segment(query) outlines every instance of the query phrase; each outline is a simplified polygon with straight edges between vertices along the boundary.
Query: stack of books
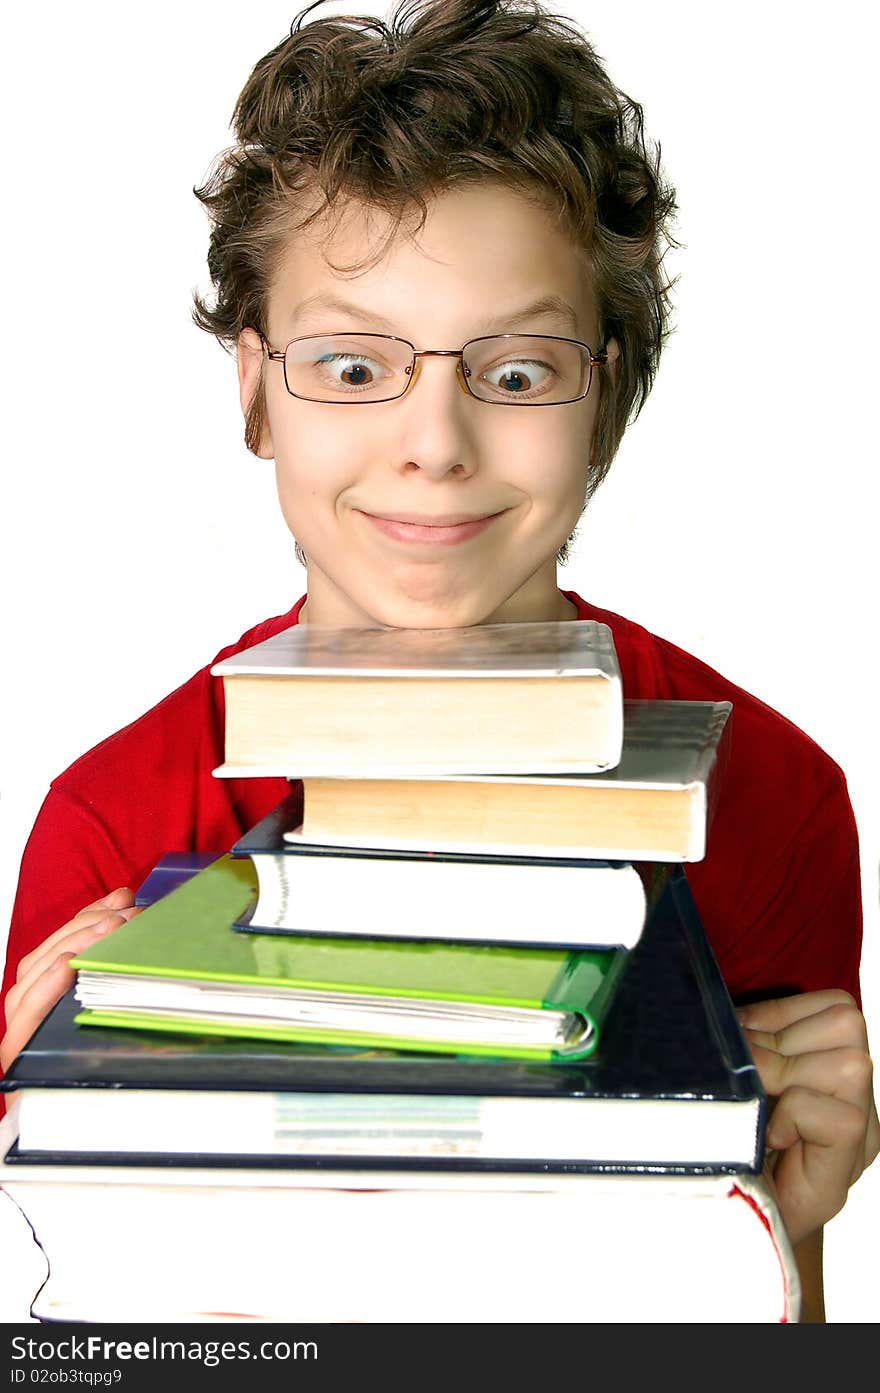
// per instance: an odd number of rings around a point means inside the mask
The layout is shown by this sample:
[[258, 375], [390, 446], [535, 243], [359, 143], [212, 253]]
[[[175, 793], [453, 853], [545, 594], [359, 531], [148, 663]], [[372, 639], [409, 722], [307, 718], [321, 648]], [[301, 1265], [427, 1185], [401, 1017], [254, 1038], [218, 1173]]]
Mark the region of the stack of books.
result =
[[[78, 983], [38, 1030], [5, 1080], [13, 1095], [0, 1180], [51, 1243], [52, 1278], [40, 1295], [42, 1313], [60, 1319], [119, 1319], [139, 1319], [215, 1319], [219, 1310], [265, 1320], [796, 1320], [798, 1277], [772, 1195], [761, 1177], [766, 1100], [682, 871], [704, 855], [730, 733], [729, 703], [624, 701], [611, 634], [602, 624], [505, 625], [431, 632], [292, 629], [217, 666], [228, 708], [224, 775], [301, 777], [302, 785], [222, 857], [169, 854], [141, 890], [146, 911], [74, 959]], [[545, 1303], [521, 1274], [546, 1255], [546, 1235], [560, 1226], [587, 1233], [603, 1275], [601, 1300], [549, 1284]], [[186, 1279], [123, 1286], [102, 1273], [127, 1203], [140, 1246], [158, 1263], [171, 1234], [187, 1248]], [[89, 1261], [60, 1219], [65, 1211], [89, 1237]]]

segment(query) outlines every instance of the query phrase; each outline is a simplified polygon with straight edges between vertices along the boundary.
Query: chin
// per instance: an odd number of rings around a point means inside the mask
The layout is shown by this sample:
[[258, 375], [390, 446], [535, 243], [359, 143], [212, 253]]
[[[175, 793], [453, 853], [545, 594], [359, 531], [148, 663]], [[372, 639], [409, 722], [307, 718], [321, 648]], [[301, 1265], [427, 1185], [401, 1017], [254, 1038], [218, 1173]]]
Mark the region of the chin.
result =
[[378, 622], [396, 628], [441, 628], [470, 627], [487, 621], [504, 602], [504, 598], [486, 597], [482, 600], [472, 594], [456, 596], [417, 596], [399, 593], [384, 596], [371, 609]]
[[382, 613], [376, 615], [378, 623], [391, 627], [405, 629], [423, 629], [469, 627], [485, 622], [489, 616], [490, 611], [475, 609], [471, 606], [456, 608], [407, 604], [390, 604], [382, 607]]

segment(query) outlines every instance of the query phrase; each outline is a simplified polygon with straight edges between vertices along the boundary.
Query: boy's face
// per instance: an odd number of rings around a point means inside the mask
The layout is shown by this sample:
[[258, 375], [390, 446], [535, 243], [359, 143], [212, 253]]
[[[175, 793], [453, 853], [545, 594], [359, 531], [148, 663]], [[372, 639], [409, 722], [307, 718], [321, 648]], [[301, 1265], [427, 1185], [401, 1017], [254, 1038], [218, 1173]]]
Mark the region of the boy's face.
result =
[[[461, 389], [454, 357], [427, 357], [406, 395], [389, 402], [344, 404], [304, 401], [288, 394], [281, 362], [263, 362], [268, 426], [259, 453], [274, 457], [281, 510], [308, 559], [308, 602], [302, 619], [321, 624], [438, 627], [573, 617], [556, 584], [556, 553], [576, 524], [584, 505], [590, 445], [605, 368], [595, 368], [588, 397], [573, 403], [535, 407], [499, 405], [473, 399]], [[267, 331], [272, 349], [281, 349], [296, 336], [357, 331], [391, 334], [408, 340], [418, 349], [458, 349], [475, 336], [513, 331], [576, 338], [598, 350], [598, 326], [582, 257], [547, 212], [517, 193], [492, 184], [444, 192], [430, 206], [426, 225], [415, 241], [403, 229], [378, 263], [356, 276], [332, 269], [364, 260], [383, 230], [380, 216], [351, 203], [330, 242], [318, 225], [292, 240], [270, 294]], [[238, 351], [242, 401], [246, 408], [258, 384], [262, 358], [258, 336], [246, 330]], [[541, 304], [552, 297], [571, 312]]]

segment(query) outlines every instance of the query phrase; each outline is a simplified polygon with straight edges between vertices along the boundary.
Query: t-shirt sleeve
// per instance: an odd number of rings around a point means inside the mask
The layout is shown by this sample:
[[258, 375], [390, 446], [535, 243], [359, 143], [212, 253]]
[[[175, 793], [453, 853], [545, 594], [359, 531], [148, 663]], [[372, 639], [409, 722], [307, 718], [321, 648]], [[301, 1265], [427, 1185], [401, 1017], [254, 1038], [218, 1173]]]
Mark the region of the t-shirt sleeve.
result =
[[[2, 995], [2, 1026], [5, 1030], [5, 1000], [22, 958], [71, 920], [80, 910], [123, 885], [135, 892], [161, 856], [172, 851], [222, 851], [290, 791], [285, 779], [215, 779], [212, 772], [223, 759], [224, 717], [222, 685], [211, 676], [209, 664], [148, 711], [81, 757], [54, 781], [37, 816], [23, 854], [9, 932]], [[222, 658], [296, 622], [303, 599], [288, 613], [263, 622], [217, 655]]]
[[126, 884], [133, 889], [131, 872], [97, 813], [62, 790], [50, 789], [37, 817], [23, 855], [8, 937], [2, 992], [4, 1030], [6, 994], [15, 981], [20, 961], [93, 901]]
[[835, 988], [847, 990], [860, 1005], [859, 973], [862, 937], [862, 899], [857, 828], [843, 772], [833, 760], [789, 720], [682, 649], [609, 611], [597, 610], [569, 591], [581, 618], [592, 618], [611, 625], [621, 664], [624, 692], [631, 697], [732, 702], [731, 749], [708, 839], [706, 859], [685, 868], [708, 936], [733, 999], [742, 1000]]
[[743, 806], [719, 809], [718, 825], [709, 830], [719, 854], [687, 869], [695, 897], [731, 993], [738, 1001], [835, 988], [847, 990], [861, 1006], [859, 975], [862, 934], [862, 899], [857, 828], [843, 773], [829, 759], [815, 769], [809, 797], [787, 803], [767, 798], [770, 807], [762, 814], [759, 794], [752, 799], [750, 817]]

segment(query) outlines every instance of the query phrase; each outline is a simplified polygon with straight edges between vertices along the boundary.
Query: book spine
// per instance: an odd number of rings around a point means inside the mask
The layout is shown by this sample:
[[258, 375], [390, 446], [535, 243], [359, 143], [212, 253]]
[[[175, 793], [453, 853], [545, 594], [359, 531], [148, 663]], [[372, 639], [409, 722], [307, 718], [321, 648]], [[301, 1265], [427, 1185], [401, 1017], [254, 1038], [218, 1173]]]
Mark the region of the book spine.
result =
[[[596, 1049], [606, 1014], [619, 986], [630, 956], [630, 951], [622, 947], [602, 951], [601, 957], [604, 961], [601, 983], [593, 993], [586, 1008], [581, 1007], [576, 1013], [586, 1020], [590, 1028], [586, 1035], [583, 1045], [558, 1050], [554, 1057], [560, 1061], [575, 1060], [588, 1057]], [[578, 988], [578, 979], [581, 975], [583, 968], [576, 967], [570, 976], [569, 989], [576, 997], [582, 995]], [[600, 957], [599, 953], [590, 956]], [[582, 963], [585, 955], [581, 955]]]
[[745, 1098], [758, 1094], [760, 1101], [756, 1141], [755, 1169], [760, 1171], [763, 1160], [763, 1141], [767, 1102], [758, 1072], [735, 1014], [734, 1007], [702, 925], [686, 876], [681, 871], [671, 877], [670, 887], [684, 931], [692, 967], [704, 999], [707, 1017], [729, 1076], [733, 1091]]

